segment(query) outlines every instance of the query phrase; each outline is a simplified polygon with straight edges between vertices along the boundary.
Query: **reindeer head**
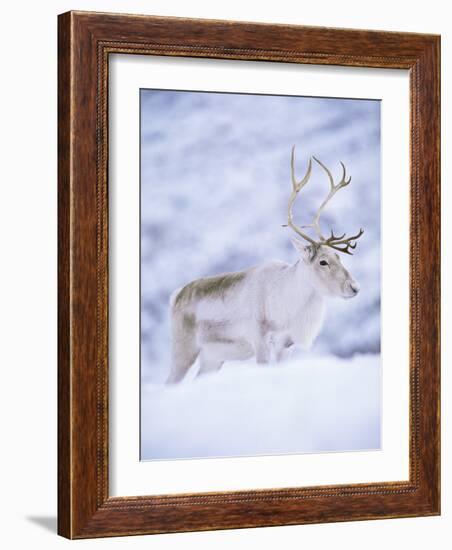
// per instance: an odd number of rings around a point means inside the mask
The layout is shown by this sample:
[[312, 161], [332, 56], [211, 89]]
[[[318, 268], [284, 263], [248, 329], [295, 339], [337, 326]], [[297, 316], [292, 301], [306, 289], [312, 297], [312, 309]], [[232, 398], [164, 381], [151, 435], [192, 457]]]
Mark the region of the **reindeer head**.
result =
[[[292, 192], [289, 199], [288, 210], [288, 219], [287, 226], [291, 228], [308, 243], [307, 245], [299, 239], [292, 238], [294, 245], [300, 254], [303, 264], [309, 267], [306, 271], [314, 287], [323, 294], [348, 298], [354, 297], [359, 291], [359, 285], [353, 278], [343, 265], [337, 252], [352, 255], [352, 251], [356, 248], [356, 242], [364, 232], [361, 228], [356, 235], [347, 238], [345, 234], [336, 237], [331, 229], [331, 236], [326, 237], [322, 234], [320, 226], [320, 216], [325, 207], [338, 190], [349, 185], [352, 177], [346, 178], [346, 170], [344, 165], [341, 161], [343, 173], [341, 179], [336, 185], [331, 173], [321, 161], [314, 157], [310, 158], [306, 174], [301, 181], [296, 181], [294, 167], [294, 157], [295, 145], [292, 149], [291, 160]], [[329, 193], [319, 207], [311, 224], [299, 227], [293, 221], [292, 209], [299, 192], [306, 184], [310, 177], [312, 169], [312, 158], [321, 166], [328, 176], [330, 187]], [[317, 234], [317, 239], [311, 237], [302, 229], [311, 228]]]

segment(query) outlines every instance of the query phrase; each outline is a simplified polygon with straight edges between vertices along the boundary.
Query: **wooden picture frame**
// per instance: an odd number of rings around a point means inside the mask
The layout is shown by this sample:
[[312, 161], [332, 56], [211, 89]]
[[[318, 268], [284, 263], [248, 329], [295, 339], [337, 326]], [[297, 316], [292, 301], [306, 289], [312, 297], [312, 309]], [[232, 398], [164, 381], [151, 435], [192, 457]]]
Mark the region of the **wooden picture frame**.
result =
[[[81, 538], [387, 518], [438, 515], [440, 511], [440, 117], [440, 38], [434, 35], [231, 22], [82, 12], [69, 12], [59, 16], [58, 63], [58, 207], [59, 211], [58, 274], [58, 533], [69, 538]], [[110, 497], [108, 487], [108, 336], [108, 61], [110, 53], [198, 57], [361, 67], [409, 69], [410, 78], [411, 140], [410, 225], [410, 432], [409, 481], [245, 491], [133, 497]]]

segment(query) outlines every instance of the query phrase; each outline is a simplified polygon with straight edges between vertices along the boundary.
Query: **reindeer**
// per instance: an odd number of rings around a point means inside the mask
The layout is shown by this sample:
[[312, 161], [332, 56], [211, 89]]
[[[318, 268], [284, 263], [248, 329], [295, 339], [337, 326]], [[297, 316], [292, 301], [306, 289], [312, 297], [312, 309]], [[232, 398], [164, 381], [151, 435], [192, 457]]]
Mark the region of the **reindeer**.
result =
[[[292, 236], [293, 244], [300, 257], [294, 265], [279, 261], [273, 261], [238, 272], [228, 273], [198, 279], [175, 291], [170, 299], [172, 330], [172, 361], [170, 374], [167, 383], [177, 383], [182, 379], [198, 357], [200, 361], [198, 375], [218, 371], [226, 360], [244, 360], [255, 357], [258, 364], [266, 364], [283, 360], [294, 345], [308, 350], [320, 332], [323, 321], [327, 297], [353, 298], [359, 293], [359, 285], [343, 265], [337, 252], [351, 255], [363, 230], [350, 237], [344, 235], [324, 237], [320, 227], [320, 216], [329, 202], [337, 192], [350, 184], [351, 178], [346, 179], [346, 168], [342, 162], [342, 179], [335, 185], [332, 174], [322, 162], [314, 157], [310, 158], [305, 176], [298, 182], [296, 178], [294, 165], [295, 145], [291, 153], [291, 167], [292, 189], [288, 203], [287, 225], [304, 241]], [[312, 159], [324, 170], [329, 180], [329, 192], [319, 207], [311, 224], [298, 227], [293, 220], [293, 206], [301, 190], [308, 182], [312, 169]], [[310, 237], [306, 232], [307, 227], [314, 231], [317, 238]]]

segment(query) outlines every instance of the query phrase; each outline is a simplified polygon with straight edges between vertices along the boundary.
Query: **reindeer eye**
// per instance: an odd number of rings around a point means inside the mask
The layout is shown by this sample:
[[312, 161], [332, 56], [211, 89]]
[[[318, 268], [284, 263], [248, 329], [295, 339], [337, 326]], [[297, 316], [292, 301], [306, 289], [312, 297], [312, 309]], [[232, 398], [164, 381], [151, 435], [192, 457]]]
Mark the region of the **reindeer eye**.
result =
[[321, 264], [319, 265], [326, 266], [328, 265], [328, 262], [324, 260], [321, 260], [319, 263]]

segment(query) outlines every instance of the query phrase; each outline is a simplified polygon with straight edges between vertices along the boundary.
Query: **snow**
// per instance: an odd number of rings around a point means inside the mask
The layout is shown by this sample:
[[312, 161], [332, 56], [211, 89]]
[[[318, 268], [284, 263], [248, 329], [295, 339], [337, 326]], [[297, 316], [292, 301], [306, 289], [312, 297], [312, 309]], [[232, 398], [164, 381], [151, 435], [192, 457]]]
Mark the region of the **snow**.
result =
[[[150, 458], [289, 452], [307, 452], [379, 447], [378, 423], [380, 344], [380, 101], [362, 100], [141, 90], [141, 358], [143, 459]], [[290, 150], [295, 143], [297, 177], [304, 176], [309, 156], [314, 155], [330, 168], [336, 178], [341, 176], [340, 160], [344, 162], [353, 182], [337, 194], [325, 210], [321, 221], [324, 232], [355, 234], [361, 226], [365, 231], [353, 256], [342, 255], [342, 261], [362, 287], [359, 295], [351, 300], [330, 300], [324, 326], [311, 351], [297, 362], [263, 370], [252, 363], [233, 363], [211, 380], [196, 380], [171, 389], [161, 386], [169, 371], [170, 348], [169, 295], [176, 289], [199, 277], [244, 269], [273, 259], [294, 263], [298, 257], [290, 242], [290, 230], [282, 227], [287, 218], [287, 203], [290, 191]], [[329, 189], [326, 174], [314, 164], [311, 179], [302, 192], [293, 210], [298, 225], [307, 224]]]
[[147, 426], [142, 435], [141, 455], [143, 459], [160, 459], [287, 454], [378, 449], [380, 445], [380, 367], [378, 355], [356, 355], [351, 359], [342, 359], [332, 356], [312, 357], [308, 359], [296, 358], [282, 365], [258, 366], [252, 362], [228, 362], [219, 373], [195, 377], [196, 365], [181, 384], [168, 386], [160, 384], [144, 383], [142, 389], [142, 422]]

